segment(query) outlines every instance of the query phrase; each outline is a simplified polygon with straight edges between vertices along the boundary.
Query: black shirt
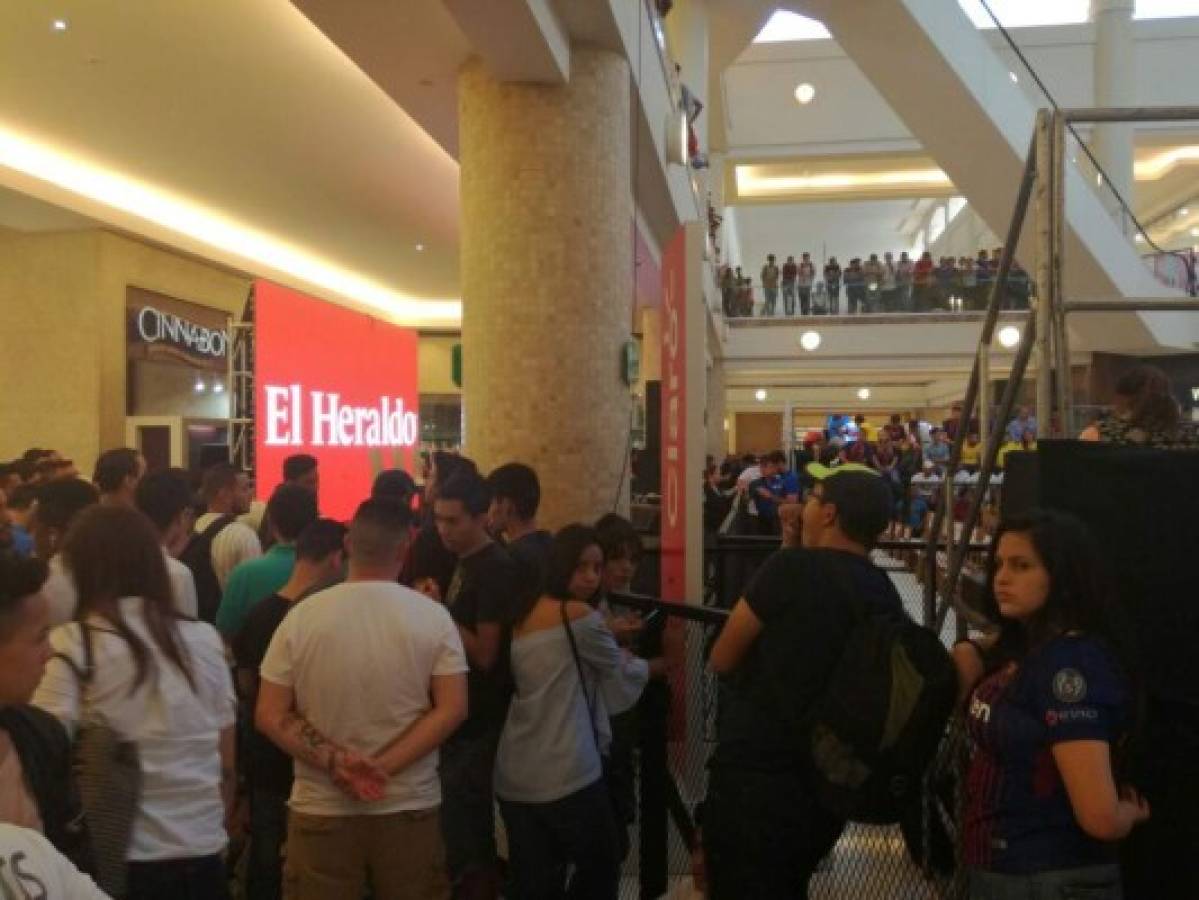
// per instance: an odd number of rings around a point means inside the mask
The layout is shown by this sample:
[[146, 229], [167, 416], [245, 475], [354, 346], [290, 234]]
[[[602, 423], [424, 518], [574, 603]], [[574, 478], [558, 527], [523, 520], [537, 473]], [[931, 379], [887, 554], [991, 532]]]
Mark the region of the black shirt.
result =
[[517, 566], [517, 573], [522, 596], [538, 594], [543, 590], [553, 539], [552, 533], [544, 530], [538, 530], [526, 534], [506, 544], [506, 548]]
[[[295, 604], [276, 593], [255, 605], [246, 618], [244, 626], [233, 641], [233, 650], [237, 668], [252, 670], [256, 678], [271, 641], [279, 625]], [[290, 795], [293, 779], [293, 762], [291, 757], [255, 728], [250, 727], [246, 757], [247, 769], [246, 773], [251, 789], [264, 791], [277, 796], [286, 797]]]
[[804, 760], [802, 716], [823, 689], [837, 663], [855, 621], [844, 597], [850, 585], [871, 611], [893, 615], [904, 615], [901, 599], [887, 575], [864, 557], [845, 551], [786, 548], [775, 553], [759, 568], [744, 597], [764, 627], [735, 672], [722, 680], [715, 763], [768, 771], [794, 768]]
[[480, 671], [471, 662], [468, 676], [469, 717], [456, 733], [455, 737], [471, 737], [499, 731], [505, 719], [511, 690], [511, 678], [508, 652], [511, 628], [515, 623], [520, 596], [517, 564], [507, 550], [499, 544], [492, 542], [479, 551], [458, 561], [444, 602], [456, 623], [471, 630], [484, 623], [497, 623], [501, 625], [502, 643], [498, 659], [489, 672]]

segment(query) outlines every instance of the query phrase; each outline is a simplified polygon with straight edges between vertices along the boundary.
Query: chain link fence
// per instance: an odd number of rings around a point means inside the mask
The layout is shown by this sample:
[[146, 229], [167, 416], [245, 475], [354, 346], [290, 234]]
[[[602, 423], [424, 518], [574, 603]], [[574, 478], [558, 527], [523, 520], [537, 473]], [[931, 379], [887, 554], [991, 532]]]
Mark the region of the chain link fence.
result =
[[[733, 602], [762, 561], [777, 549], [777, 543], [708, 546], [704, 607], [665, 603], [649, 598], [625, 597], [628, 606], [644, 612], [661, 609], [663, 643], [679, 662], [671, 681], [669, 708], [662, 710], [661, 722], [653, 722], [654, 713], [642, 709], [636, 771], [637, 817], [629, 827], [631, 848], [623, 869], [621, 900], [702, 898], [692, 883], [693, 850], [698, 840], [694, 815], [706, 792], [708, 759], [714, 747], [720, 698], [718, 679], [707, 670], [706, 657]], [[899, 826], [850, 825], [811, 881], [810, 897], [820, 900], [957, 900], [966, 896], [956, 863], [960, 776], [965, 759], [965, 737], [955, 722], [929, 771], [926, 807], [918, 825], [910, 825], [907, 839]], [[874, 562], [888, 572], [909, 614], [918, 622], [925, 621], [925, 593], [920, 573], [924, 557], [915, 545], [894, 544], [874, 553]], [[940, 633], [947, 646], [955, 639], [959, 625], [952, 610]]]

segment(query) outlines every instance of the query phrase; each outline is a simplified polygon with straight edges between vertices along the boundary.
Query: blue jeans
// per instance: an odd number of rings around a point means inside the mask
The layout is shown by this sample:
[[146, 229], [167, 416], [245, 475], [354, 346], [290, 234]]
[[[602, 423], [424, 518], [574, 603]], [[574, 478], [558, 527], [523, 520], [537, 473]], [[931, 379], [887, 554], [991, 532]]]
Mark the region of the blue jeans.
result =
[[796, 286], [795, 282], [788, 282], [784, 281], [782, 284], [782, 294], [785, 314], [789, 316], [794, 314], [795, 310], [796, 296]]
[[253, 790], [250, 799], [250, 824], [251, 836], [246, 884], [247, 896], [256, 900], [279, 900], [282, 895], [282, 850], [287, 836], [287, 798], [268, 791]]
[[[603, 778], [586, 787], [557, 801], [536, 804], [499, 800], [508, 836], [513, 897], [523, 900], [617, 900], [619, 884], [618, 840], [611, 799]], [[564, 882], [568, 865], [574, 865], [569, 885]]]
[[1025, 875], [1010, 875], [973, 870], [969, 872], [970, 900], [1122, 900], [1123, 896], [1119, 867], [1114, 864], [1071, 869], [1054, 870]]
[[774, 315], [776, 307], [778, 294], [778, 287], [763, 287], [764, 297], [764, 301], [762, 315]]

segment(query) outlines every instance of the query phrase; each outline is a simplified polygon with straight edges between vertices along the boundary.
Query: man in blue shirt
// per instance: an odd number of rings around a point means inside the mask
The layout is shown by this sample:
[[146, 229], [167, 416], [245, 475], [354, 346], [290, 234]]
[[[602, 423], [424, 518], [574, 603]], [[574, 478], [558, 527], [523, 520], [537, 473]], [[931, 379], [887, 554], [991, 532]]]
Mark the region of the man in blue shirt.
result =
[[1037, 420], [1028, 407], [1020, 407], [1017, 417], [1007, 425], [1007, 432], [1010, 440], [1019, 443], [1027, 431], [1031, 431], [1035, 435], [1037, 431]]

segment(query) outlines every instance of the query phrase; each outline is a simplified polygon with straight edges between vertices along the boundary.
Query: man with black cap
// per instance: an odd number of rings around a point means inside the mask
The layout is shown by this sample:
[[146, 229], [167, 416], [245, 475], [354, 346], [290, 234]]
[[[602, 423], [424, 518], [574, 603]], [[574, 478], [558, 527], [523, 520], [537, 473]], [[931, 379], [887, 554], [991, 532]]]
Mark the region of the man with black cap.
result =
[[821, 807], [806, 784], [806, 746], [802, 724], [805, 712], [819, 697], [840, 658], [855, 621], [846, 594], [852, 590], [871, 612], [903, 617], [902, 602], [887, 575], [871, 563], [868, 554], [891, 519], [891, 494], [883, 479], [869, 467], [848, 463], [833, 469], [814, 463], [806, 469], [815, 481], [802, 510], [802, 546], [782, 549], [766, 561], [734, 608], [710, 656], [710, 667], [723, 677], [717, 744], [710, 762], [710, 779], [701, 822], [711, 900], [787, 900], [806, 897], [809, 878], [839, 838], [845, 823]]

